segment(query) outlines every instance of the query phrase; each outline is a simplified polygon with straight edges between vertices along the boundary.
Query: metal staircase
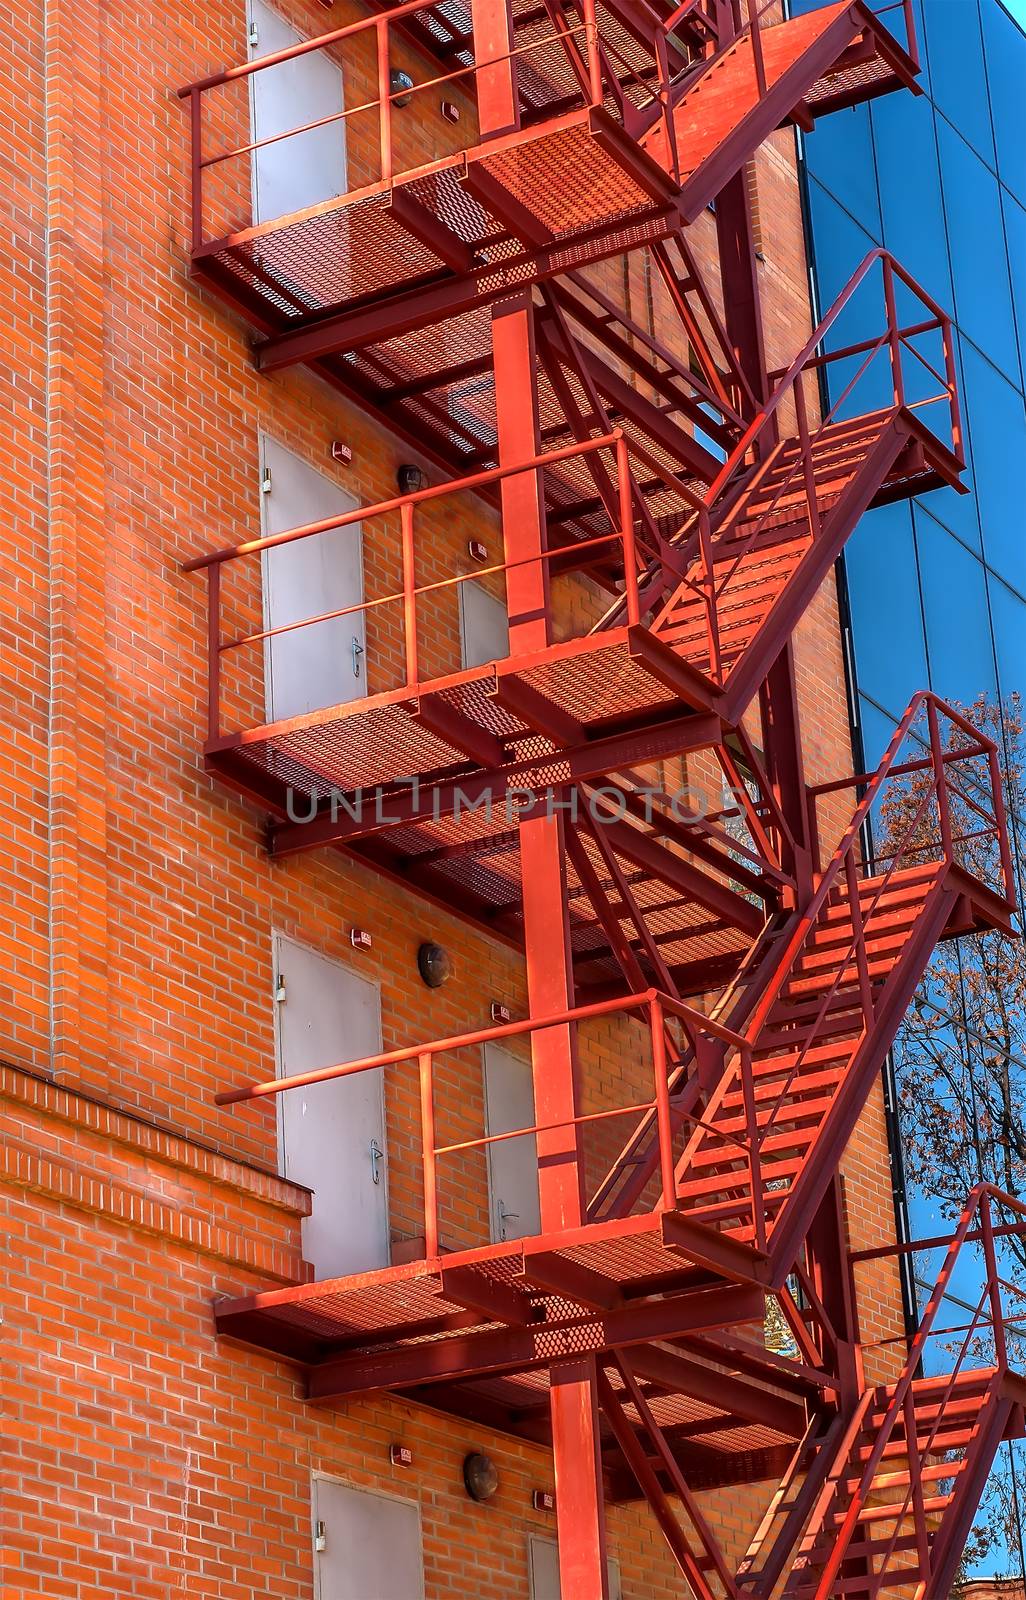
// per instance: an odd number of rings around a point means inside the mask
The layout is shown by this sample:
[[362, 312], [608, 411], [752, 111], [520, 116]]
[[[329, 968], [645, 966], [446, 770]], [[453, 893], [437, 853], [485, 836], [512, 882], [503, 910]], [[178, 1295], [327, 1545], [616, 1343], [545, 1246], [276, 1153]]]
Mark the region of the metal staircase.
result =
[[[834, 1595], [871, 1600], [897, 1589], [917, 1600], [947, 1600], [987, 1475], [1001, 1440], [1023, 1435], [1026, 1380], [1022, 1372], [1021, 1334], [1009, 1332], [1021, 1310], [1022, 1294], [1001, 1277], [994, 1235], [1021, 1231], [1026, 1213], [1018, 1200], [983, 1185], [969, 1197], [900, 1370], [892, 1381], [866, 1385], [844, 1433], [836, 1432], [831, 1462], [791, 1561], [783, 1590], [774, 1590], [781, 1563], [764, 1560], [771, 1542], [769, 1523], [749, 1555], [741, 1575], [741, 1593], [763, 1597], [778, 1591], [788, 1600], [833, 1600]], [[968, 1254], [967, 1241], [978, 1245], [984, 1258], [983, 1286], [975, 1306], [949, 1299], [960, 1258]], [[945, 1305], [958, 1312], [956, 1326], [942, 1326], [938, 1316]], [[887, 1252], [865, 1252], [852, 1263], [879, 1258]]]
[[[774, 131], [915, 83], [911, 0], [884, 8], [903, 40], [857, 0], [782, 19], [774, 4], [557, 0], [409, 2], [191, 84], [193, 278], [256, 330], [262, 371], [304, 362], [431, 463], [439, 481], [368, 507], [189, 559], [208, 581], [206, 767], [265, 814], [273, 855], [337, 847], [524, 951], [528, 1017], [222, 1093], [220, 1104], [257, 1100], [359, 1072], [380, 1071], [407, 1133], [393, 1162], [393, 1261], [375, 1270], [220, 1302], [219, 1331], [297, 1364], [317, 1405], [384, 1388], [554, 1448], [565, 1591], [605, 1600], [601, 1498], [647, 1500], [689, 1589], [699, 1600], [873, 1598], [893, 1584], [941, 1600], [997, 1440], [1023, 1428], [1022, 1390], [1006, 1359], [991, 1240], [987, 1279], [994, 1360], [937, 1379], [918, 1370], [934, 1310], [906, 1354], [866, 1381], [837, 1167], [936, 941], [1010, 925], [1014, 894], [996, 748], [931, 694], [915, 697], [876, 773], [808, 786], [789, 641], [865, 509], [943, 485], [958, 487], [963, 461], [951, 320], [885, 250], [871, 252], [786, 369], [767, 371], [742, 169]], [[374, 585], [358, 604], [269, 627], [261, 608], [261, 565], [272, 552], [358, 523], [374, 556]], [[275, 721], [264, 705], [263, 656], [278, 636], [358, 615], [366, 639], [359, 696]], [[335, 194], [268, 218], [254, 215], [252, 173], [269, 148], [340, 120], [353, 143]], [[268, 74], [315, 52], [341, 70], [349, 98], [338, 114], [258, 139], [249, 127], [249, 97]], [[486, 1170], [497, 1140], [528, 1140], [536, 1167], [538, 1231], [494, 1238]], [[696, 1491], [763, 1480], [780, 1482], [739, 1570], [725, 1559]], [[531, 1053], [533, 1124], [490, 1132], [482, 1092], [482, 1049], [496, 1042]], [[506, 607], [507, 653], [467, 666], [456, 620], [461, 586], [475, 580]], [[616, 256], [642, 266], [661, 315], [646, 322], [596, 267]], [[877, 336], [840, 347], [844, 313], [878, 292]], [[712, 205], [720, 282], [700, 263], [688, 229]], [[974, 1197], [952, 1249], [992, 1227], [986, 1195]], [[790, 1332], [786, 1351], [770, 1349], [762, 1325], [772, 1295]], [[456, 524], [474, 529], [467, 561], [446, 540]]]

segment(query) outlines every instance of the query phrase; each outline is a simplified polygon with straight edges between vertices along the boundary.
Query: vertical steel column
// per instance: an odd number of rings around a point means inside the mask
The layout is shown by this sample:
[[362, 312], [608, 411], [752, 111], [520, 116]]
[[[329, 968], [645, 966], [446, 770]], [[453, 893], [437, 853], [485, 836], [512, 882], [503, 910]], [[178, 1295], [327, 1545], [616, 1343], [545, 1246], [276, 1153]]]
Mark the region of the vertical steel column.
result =
[[715, 214], [717, 241], [724, 298], [725, 323], [733, 354], [757, 400], [762, 403], [768, 398], [767, 367], [764, 345], [756, 261], [745, 172], [741, 170], [716, 197]]
[[[561, 1586], [564, 1593], [585, 1600], [607, 1600], [603, 1497], [595, 1362], [588, 1357], [556, 1365], [551, 1371], [551, 1405]], [[564, 817], [544, 813], [522, 819], [519, 830], [528, 992], [532, 1015], [555, 1014], [573, 1007], [574, 996], [565, 866]], [[548, 564], [529, 560], [544, 550], [545, 530], [541, 475], [534, 471], [503, 480], [502, 511], [506, 560], [526, 563], [507, 576], [511, 656], [543, 647], [548, 641]], [[533, 311], [529, 293], [497, 307], [492, 317], [499, 461], [504, 466], [540, 453]], [[553, 1233], [579, 1226], [587, 1219], [576, 1127], [570, 1125], [537, 1134], [541, 1231]], [[563, 1025], [534, 1034], [532, 1048], [535, 1113], [539, 1125], [575, 1117], [579, 1108], [578, 1066], [571, 1028]]]
[[[561, 1588], [568, 1600], [607, 1600], [608, 1590], [596, 1365], [591, 1356], [560, 1363], [551, 1369], [551, 1407]], [[533, 1015], [558, 1014], [574, 1006], [574, 993], [566, 882], [564, 820], [559, 814], [527, 815], [519, 827], [528, 995]], [[540, 559], [546, 545], [542, 475], [536, 470], [503, 480], [501, 498], [505, 560], [525, 563], [506, 575], [511, 656], [542, 648], [549, 642], [549, 564]], [[530, 289], [494, 307], [492, 322], [499, 465], [511, 465], [540, 454], [534, 311]], [[482, 137], [519, 125], [509, 0], [472, 0], [479, 120]], [[587, 1220], [576, 1128], [571, 1124], [537, 1135], [541, 1229], [548, 1234], [572, 1228]], [[539, 1125], [575, 1117], [579, 1108], [578, 1068], [572, 1030], [566, 1025], [534, 1034], [532, 1046], [535, 1116]]]
[[827, 1189], [807, 1235], [806, 1246], [807, 1259], [814, 1288], [828, 1316], [836, 1342], [836, 1371], [842, 1385], [842, 1402], [849, 1411], [856, 1405], [863, 1386], [862, 1367], [852, 1279], [847, 1266], [848, 1250], [843, 1208], [843, 1197], [840, 1177], [836, 1173]]
[[799, 902], [810, 894], [813, 864], [810, 851], [805, 777], [793, 659], [793, 647], [790, 639], [771, 669], [760, 691], [760, 704], [765, 764], [776, 801], [789, 826], [796, 847], [792, 852], [786, 839], [781, 841], [782, 864], [796, 877]]
[[[745, 171], [741, 171], [716, 198], [716, 224], [727, 332], [734, 355], [758, 402], [763, 403], [770, 398], [756, 262]], [[809, 892], [811, 864], [807, 844], [807, 819], [799, 715], [793, 668], [792, 646], [789, 642], [768, 676], [761, 695], [765, 758], [777, 800], [798, 846], [794, 860], [785, 862], [798, 881], [799, 899]]]

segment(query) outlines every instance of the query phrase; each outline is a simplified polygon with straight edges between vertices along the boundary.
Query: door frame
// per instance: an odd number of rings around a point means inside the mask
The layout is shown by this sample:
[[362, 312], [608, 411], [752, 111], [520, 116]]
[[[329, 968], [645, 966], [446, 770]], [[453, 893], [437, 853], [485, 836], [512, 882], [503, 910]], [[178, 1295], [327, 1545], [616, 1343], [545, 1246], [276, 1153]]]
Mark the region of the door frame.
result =
[[423, 1502], [420, 1495], [403, 1495], [392, 1490], [357, 1482], [343, 1474], [317, 1469], [313, 1469], [310, 1474], [311, 1488], [310, 1502], [311, 1510], [311, 1550], [314, 1560], [314, 1600], [324, 1600], [321, 1591], [321, 1573], [315, 1546], [318, 1519], [317, 1512], [316, 1485], [321, 1481], [359, 1492], [372, 1495], [408, 1506], [413, 1505], [417, 1510], [421, 1536], [419, 1546], [421, 1589], [425, 1588], [424, 1565], [424, 1551]]
[[[279, 972], [278, 953], [282, 941], [295, 945], [324, 960], [331, 962], [375, 990], [378, 998], [377, 1017], [378, 1052], [382, 1047], [381, 1010], [381, 985], [376, 980], [366, 977], [343, 958], [336, 957], [296, 936], [272, 927], [272, 972], [271, 993], [274, 1010], [274, 1046], [276, 1078], [286, 1078], [281, 1032], [282, 1003], [277, 1000]], [[384, 1156], [381, 1181], [384, 1205], [384, 1228], [383, 1251], [386, 1266], [391, 1258], [390, 1153], [384, 1086], [384, 1068], [377, 1068], [379, 1079]], [[275, 1095], [277, 1155], [282, 1177], [289, 1181], [285, 1172], [284, 1101], [287, 1090]], [[303, 1188], [302, 1180], [296, 1180]]]

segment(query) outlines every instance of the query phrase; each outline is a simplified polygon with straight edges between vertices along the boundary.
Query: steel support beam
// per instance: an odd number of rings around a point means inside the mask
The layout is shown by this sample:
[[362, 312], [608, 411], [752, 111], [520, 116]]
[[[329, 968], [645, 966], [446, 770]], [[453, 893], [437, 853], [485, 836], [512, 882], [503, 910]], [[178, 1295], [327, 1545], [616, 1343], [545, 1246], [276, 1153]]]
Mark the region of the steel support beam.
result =
[[[583, 1342], [606, 1351], [759, 1320], [764, 1316], [765, 1292], [752, 1286], [735, 1284], [722, 1288], [707, 1288], [630, 1303], [601, 1315], [585, 1314], [561, 1323], [456, 1331], [454, 1336], [385, 1348], [357, 1350], [324, 1359], [307, 1373], [307, 1395], [314, 1402], [329, 1403], [374, 1389], [413, 1388], [504, 1373], [545, 1369], [562, 1356], [571, 1363]], [[231, 1334], [234, 1327], [226, 1320], [221, 1331]]]

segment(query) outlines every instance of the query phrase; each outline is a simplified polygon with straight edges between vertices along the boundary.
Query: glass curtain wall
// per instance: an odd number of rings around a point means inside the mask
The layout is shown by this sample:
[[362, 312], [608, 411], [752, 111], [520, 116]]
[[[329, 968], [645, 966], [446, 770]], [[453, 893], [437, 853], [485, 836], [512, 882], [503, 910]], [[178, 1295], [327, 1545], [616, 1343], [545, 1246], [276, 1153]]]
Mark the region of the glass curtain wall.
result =
[[[801, 141], [816, 300], [825, 311], [868, 251], [885, 245], [954, 319], [970, 494], [945, 489], [867, 514], [848, 545], [841, 574], [848, 598], [855, 726], [868, 769], [876, 765], [913, 692], [925, 686], [967, 707], [984, 699], [995, 717], [1009, 763], [1020, 770], [1026, 760], [1016, 696], [1026, 697], [1026, 403], [1026, 33], [998, 0], [915, 0], [924, 94], [902, 93], [831, 116]], [[970, 956], [946, 985], [925, 985], [923, 1003], [940, 1003], [932, 1043], [961, 1062], [963, 1089], [1004, 1068], [1019, 1085], [1026, 1084], [1026, 1017], [1017, 1003], [1002, 1047], [981, 1018], [977, 971]], [[1026, 1518], [1026, 1449], [1020, 1444], [998, 1464], [1009, 1522], [976, 1571], [1023, 1575], [1019, 1512]], [[969, 1141], [969, 1176], [1026, 1185], [1022, 1162], [990, 1129]], [[880, 309], [860, 292], [842, 318], [833, 342], [839, 347], [880, 333]], [[914, 1237], [943, 1230], [942, 1207], [923, 1180], [909, 1183], [908, 1203]], [[1013, 816], [1021, 899], [1026, 817]], [[1024, 1282], [1023, 1263], [1006, 1255], [1008, 1269]], [[967, 1280], [961, 1291], [974, 1305], [979, 1291]], [[793, 0], [792, 11], [809, 9], [814, 0]], [[901, 1041], [895, 1054], [899, 1077], [904, 1068]], [[1026, 1338], [1017, 1347], [1025, 1366]]]

